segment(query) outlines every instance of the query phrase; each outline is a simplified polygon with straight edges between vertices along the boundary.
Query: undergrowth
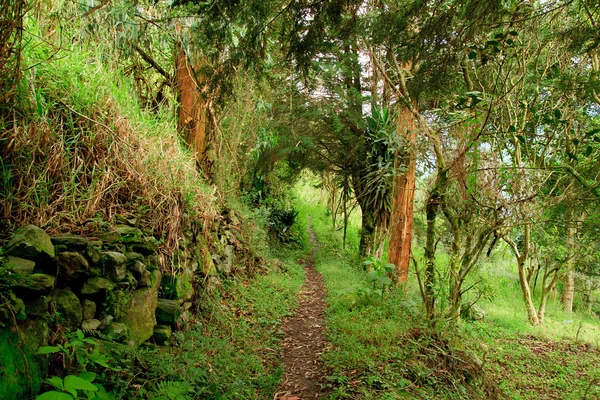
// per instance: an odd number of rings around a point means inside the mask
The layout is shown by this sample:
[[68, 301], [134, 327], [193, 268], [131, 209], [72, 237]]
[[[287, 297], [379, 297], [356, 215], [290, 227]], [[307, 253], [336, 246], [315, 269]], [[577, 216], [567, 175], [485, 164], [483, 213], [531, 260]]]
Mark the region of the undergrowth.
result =
[[297, 262], [298, 252], [281, 254], [283, 262], [275, 262], [274, 270], [266, 275], [259, 275], [249, 280], [231, 281], [204, 300], [202, 316], [192, 322], [189, 329], [175, 333], [170, 345], [162, 348], [151, 346], [135, 350], [124, 347], [115, 353], [112, 359], [117, 360], [121, 372], [107, 376], [106, 386], [119, 398], [153, 399], [157, 398], [176, 399], [213, 399], [272, 398], [280, 382], [282, 373], [282, 351], [279, 343], [283, 336], [280, 328], [283, 318], [293, 313], [304, 277], [304, 271]]
[[330, 350], [324, 355], [332, 398], [375, 399], [420, 398], [452, 399], [471, 398], [491, 399], [496, 398], [532, 399], [543, 398], [588, 399], [597, 398], [600, 369], [597, 364], [599, 353], [595, 346], [597, 325], [577, 313], [569, 320], [562, 320], [565, 316], [550, 306], [553, 317], [548, 319], [547, 326], [531, 327], [521, 306], [519, 287], [508, 283], [516, 278], [507, 266], [497, 264], [484, 265], [480, 272], [484, 278], [495, 282], [492, 299], [480, 302], [483, 308], [490, 311], [486, 320], [475, 322], [439, 322], [434, 330], [424, 321], [421, 300], [411, 273], [408, 292], [390, 288], [382, 292], [370, 290], [371, 284], [368, 273], [356, 257], [358, 230], [356, 225], [350, 225], [348, 242], [355, 245], [341, 251], [341, 232], [332, 230], [325, 207], [308, 200], [319, 197], [304, 186], [298, 205], [303, 221], [310, 220], [320, 243], [316, 259], [317, 268], [324, 276], [328, 293], [327, 325]]

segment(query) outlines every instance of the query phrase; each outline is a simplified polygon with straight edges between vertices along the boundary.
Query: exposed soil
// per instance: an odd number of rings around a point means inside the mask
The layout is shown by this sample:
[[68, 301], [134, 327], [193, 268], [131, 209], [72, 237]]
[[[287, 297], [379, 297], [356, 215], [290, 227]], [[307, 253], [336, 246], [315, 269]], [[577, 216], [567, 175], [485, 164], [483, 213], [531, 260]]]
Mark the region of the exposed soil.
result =
[[325, 373], [323, 364], [320, 357], [326, 346], [324, 321], [325, 307], [324, 297], [326, 293], [321, 275], [315, 270], [314, 259], [316, 240], [311, 228], [309, 232], [313, 249], [311, 256], [305, 260], [299, 260], [304, 264], [306, 271], [306, 279], [300, 295], [300, 304], [295, 316], [284, 321], [283, 328], [285, 335], [283, 342], [284, 354], [284, 381], [274, 399], [285, 400], [297, 400], [320, 399], [326, 397], [326, 392], [323, 388]]

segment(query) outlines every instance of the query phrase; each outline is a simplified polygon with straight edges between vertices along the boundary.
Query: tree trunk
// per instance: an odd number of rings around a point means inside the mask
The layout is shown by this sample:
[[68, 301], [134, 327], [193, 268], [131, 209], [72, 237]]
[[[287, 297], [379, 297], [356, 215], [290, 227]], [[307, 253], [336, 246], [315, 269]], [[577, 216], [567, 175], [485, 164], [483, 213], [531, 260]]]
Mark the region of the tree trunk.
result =
[[370, 256], [373, 254], [376, 225], [376, 218], [370, 212], [363, 210], [362, 215], [362, 224], [359, 251], [360, 256]]
[[[567, 272], [564, 277], [563, 282], [563, 289], [561, 301], [562, 301], [563, 308], [567, 313], [571, 314], [573, 310], [573, 303], [575, 287], [574, 270], [574, 266], [571, 258], [568, 262], [567, 268]], [[574, 246], [577, 228], [577, 224], [574, 217], [575, 213], [572, 207], [568, 206], [565, 214], [566, 224], [565, 222], [566, 236], [566, 243], [568, 251], [572, 251]]]
[[200, 85], [195, 76], [193, 68], [190, 64], [186, 54], [183, 50], [178, 48], [176, 58], [176, 69], [175, 78], [179, 104], [178, 113], [178, 130], [191, 150], [195, 153], [195, 157], [198, 165], [204, 172], [208, 172], [209, 165], [207, 157], [207, 128], [206, 105], [200, 94]]
[[520, 284], [525, 304], [527, 311], [529, 322], [533, 325], [539, 325], [540, 323], [534, 304], [533, 304], [530, 287], [526, 272], [525, 264], [524, 260], [523, 262], [519, 261], [518, 264], [518, 269]]
[[389, 231], [390, 232], [388, 254], [388, 261], [396, 266], [399, 286], [407, 284], [410, 259], [413, 218], [413, 205], [415, 186], [416, 164], [416, 156], [414, 148], [417, 131], [415, 118], [406, 106], [399, 113], [397, 124], [397, 134], [404, 138], [407, 148], [407, 155], [403, 157], [396, 155], [395, 166], [397, 171], [403, 164], [406, 168], [406, 172], [394, 175], [393, 188], [392, 210], [390, 218]]

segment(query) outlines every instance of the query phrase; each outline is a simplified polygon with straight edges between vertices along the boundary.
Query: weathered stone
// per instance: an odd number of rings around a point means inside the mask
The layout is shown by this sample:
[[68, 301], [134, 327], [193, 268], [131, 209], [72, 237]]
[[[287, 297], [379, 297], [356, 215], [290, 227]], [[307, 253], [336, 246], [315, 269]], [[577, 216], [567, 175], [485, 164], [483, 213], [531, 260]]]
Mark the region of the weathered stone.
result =
[[97, 234], [98, 238], [107, 243], [115, 243], [119, 241], [120, 240], [120, 236], [119, 232], [115, 231], [111, 231], [109, 232], [104, 232]]
[[131, 338], [137, 346], [138, 345], [152, 337], [156, 323], [156, 313], [158, 298], [158, 288], [160, 287], [161, 277], [161, 272], [157, 270], [152, 272], [151, 285], [142, 289], [135, 290], [132, 294], [132, 298], [131, 305], [126, 316], [122, 319], [128, 326], [131, 332]]
[[136, 261], [132, 264], [128, 266], [129, 269], [133, 274], [135, 278], [139, 281], [143, 274], [146, 270], [146, 266], [140, 261]]
[[121, 242], [126, 243], [138, 242], [142, 240], [143, 234], [141, 230], [137, 228], [125, 225], [118, 225], [115, 230], [119, 233]]
[[84, 320], [87, 320], [92, 319], [95, 317], [97, 308], [97, 304], [93, 301], [88, 299], [84, 299], [82, 302], [82, 316]]
[[144, 237], [141, 242], [133, 243], [132, 248], [133, 251], [140, 253], [145, 256], [151, 255], [156, 253], [156, 250], [160, 245], [158, 241], [153, 237]]
[[89, 320], [84, 320], [81, 325], [81, 329], [85, 331], [91, 331], [99, 329], [101, 325], [101, 321], [96, 319], [87, 319]]
[[50, 291], [54, 287], [56, 279], [54, 276], [49, 275], [41, 273], [35, 273], [28, 275], [20, 276], [16, 277], [12, 285], [15, 288], [19, 288], [26, 289], [32, 291], [45, 293]]
[[132, 300], [132, 296], [129, 291], [121, 290], [114, 290], [108, 294], [106, 301], [106, 306], [107, 312], [111, 315], [113, 315], [116, 320], [120, 320], [127, 314], [131, 304]]
[[52, 244], [56, 247], [59, 246], [63, 246], [68, 249], [74, 251], [84, 251], [88, 247], [89, 243], [88, 239], [84, 237], [80, 236], [72, 236], [57, 236], [51, 237]]
[[181, 315], [182, 311], [182, 302], [178, 300], [158, 299], [158, 302], [156, 310], [156, 320], [162, 324], [175, 325], [178, 321]]
[[234, 247], [231, 245], [227, 245], [222, 248], [222, 253], [215, 257], [214, 258], [215, 263], [217, 271], [225, 275], [229, 275], [232, 271], [235, 258]]
[[5, 262], [5, 267], [12, 271], [12, 272], [16, 274], [23, 275], [32, 274], [34, 270], [35, 266], [35, 262], [33, 261], [18, 257], [12, 256], [8, 256]]
[[103, 330], [113, 323], [114, 319], [115, 318], [111, 315], [107, 315], [102, 319], [101, 324], [99, 327], [100, 330]]
[[469, 321], [477, 321], [482, 320], [485, 318], [486, 312], [480, 307], [476, 304], [473, 304], [469, 307], [464, 307], [461, 313], [461, 317], [466, 320]]
[[160, 265], [158, 257], [156, 254], [152, 254], [145, 257], [144, 262], [145, 265], [148, 270], [154, 270], [159, 269], [159, 265]]
[[113, 281], [120, 281], [125, 277], [126, 269], [125, 262], [126, 264], [126, 258], [124, 254], [118, 252], [110, 251], [106, 251], [101, 253], [101, 263], [104, 269], [105, 276], [109, 276]]
[[151, 279], [152, 275], [151, 271], [145, 270], [141, 275], [138, 282], [138, 287], [147, 287], [152, 285], [152, 283]]
[[41, 297], [36, 297], [32, 299], [29, 299], [25, 301], [26, 312], [28, 316], [33, 317], [47, 317], [49, 314], [49, 305], [50, 301], [47, 296], [39, 296]]
[[59, 271], [59, 275], [65, 279], [68, 282], [88, 277], [92, 274], [88, 261], [83, 255], [77, 252], [62, 252], [57, 255], [57, 263]]
[[84, 284], [81, 290], [81, 294], [84, 295], [91, 296], [101, 294], [105, 294], [109, 291], [113, 290], [115, 286], [111, 281], [105, 278], [99, 277], [94, 277], [87, 280]]
[[9, 290], [5, 293], [5, 297], [4, 302], [0, 303], [0, 321], [7, 322], [12, 325], [16, 322], [22, 321], [26, 319], [26, 308], [23, 300], [16, 296], [13, 292]]
[[99, 248], [95, 246], [91, 245], [85, 249], [84, 253], [88, 260], [93, 264], [98, 264], [101, 256]]
[[135, 290], [138, 286], [138, 281], [131, 272], [127, 271], [125, 277], [118, 284], [119, 287], [130, 290]]
[[126, 342], [128, 339], [130, 334], [128, 326], [124, 323], [114, 322], [105, 329], [105, 333], [110, 339], [121, 342]]
[[193, 274], [189, 271], [182, 271], [175, 275], [167, 274], [163, 277], [161, 285], [161, 292], [164, 297], [172, 299], [188, 299], [192, 297], [193, 293]]
[[130, 251], [125, 254], [126, 258], [126, 261], [127, 265], [131, 265], [136, 262], [142, 261], [144, 256], [141, 254], [136, 252]]
[[36, 261], [47, 261], [55, 257], [54, 247], [48, 234], [38, 227], [33, 225], [29, 225], [16, 231], [15, 233], [8, 243], [4, 250], [5, 254]]
[[153, 338], [157, 344], [162, 344], [171, 339], [172, 333], [171, 327], [167, 325], [156, 325], [154, 328]]
[[54, 297], [54, 299], [56, 310], [62, 318], [66, 327], [72, 330], [79, 328], [82, 321], [82, 309], [80, 301], [74, 293], [69, 289], [57, 293]]

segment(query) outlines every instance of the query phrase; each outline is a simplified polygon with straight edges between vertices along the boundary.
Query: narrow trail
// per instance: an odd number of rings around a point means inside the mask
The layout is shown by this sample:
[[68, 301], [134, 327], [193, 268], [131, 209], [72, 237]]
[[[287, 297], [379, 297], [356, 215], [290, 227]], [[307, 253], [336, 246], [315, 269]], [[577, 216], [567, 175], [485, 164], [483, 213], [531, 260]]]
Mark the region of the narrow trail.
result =
[[310, 256], [305, 260], [301, 260], [305, 266], [306, 274], [305, 282], [300, 295], [300, 305], [294, 317], [285, 320], [283, 326], [285, 337], [283, 341], [284, 355], [284, 381], [274, 399], [283, 400], [298, 400], [321, 399], [327, 395], [323, 388], [325, 373], [324, 367], [320, 357], [326, 347], [325, 332], [325, 298], [326, 292], [321, 275], [315, 270], [315, 254], [318, 244], [309, 221], [309, 234], [312, 250]]

